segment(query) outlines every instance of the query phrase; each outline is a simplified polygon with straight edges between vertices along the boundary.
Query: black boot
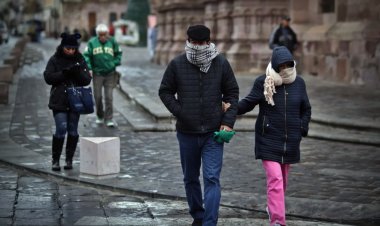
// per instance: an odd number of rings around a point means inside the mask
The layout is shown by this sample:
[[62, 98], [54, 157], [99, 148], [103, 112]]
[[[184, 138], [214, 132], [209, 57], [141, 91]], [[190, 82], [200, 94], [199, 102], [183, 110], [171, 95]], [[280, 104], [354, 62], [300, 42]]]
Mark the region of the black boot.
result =
[[52, 144], [52, 170], [55, 171], [60, 171], [60, 162], [59, 164], [60, 156], [62, 151], [64, 140], [64, 138], [58, 138], [54, 136], [53, 135]]
[[66, 144], [66, 164], [64, 167], [64, 169], [71, 169], [73, 168], [72, 165], [73, 158], [76, 148], [78, 142], [79, 136], [74, 136], [68, 135], [67, 141]]

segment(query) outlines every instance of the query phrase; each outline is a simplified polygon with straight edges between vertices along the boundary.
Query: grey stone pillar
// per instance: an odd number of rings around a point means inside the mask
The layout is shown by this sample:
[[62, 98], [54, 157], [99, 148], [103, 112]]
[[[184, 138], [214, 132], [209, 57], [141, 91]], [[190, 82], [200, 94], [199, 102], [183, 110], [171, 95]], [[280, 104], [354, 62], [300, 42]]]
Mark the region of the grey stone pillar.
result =
[[162, 12], [157, 14], [157, 27], [158, 31], [157, 42], [154, 59], [154, 62], [158, 64], [160, 61], [162, 50], [164, 46], [166, 41], [165, 38], [166, 16], [165, 12]]
[[231, 36], [233, 30], [232, 17], [231, 19], [232, 11], [233, 0], [222, 0], [218, 2], [216, 20], [217, 20], [216, 29], [217, 29], [216, 40], [216, 44], [219, 51], [223, 54], [225, 54], [230, 47], [232, 41]]
[[253, 5], [252, 6], [253, 1], [239, 0], [235, 0], [233, 4], [233, 12], [232, 16], [233, 24], [233, 32], [232, 37], [233, 43], [227, 52], [227, 57], [231, 64], [232, 68], [236, 71], [248, 71], [250, 67], [248, 63], [250, 58], [251, 50], [251, 44], [249, 43], [248, 36], [251, 28], [250, 23], [251, 16], [250, 13], [250, 9]]
[[187, 29], [190, 25], [200, 24], [204, 24], [203, 19], [203, 4], [198, 1], [193, 1], [191, 5], [188, 4], [188, 1], [177, 5], [177, 9], [174, 14], [174, 36], [172, 45], [170, 49], [169, 57], [169, 61], [184, 51], [184, 49], [187, 37], [186, 33]]
[[217, 34], [218, 34], [217, 23], [218, 3], [218, 1], [216, 0], [203, 0], [204, 8], [204, 23], [211, 31], [211, 41], [214, 42], [215, 42]]
[[165, 43], [162, 48], [160, 55], [161, 55], [160, 58], [159, 64], [164, 65], [168, 63], [169, 61], [169, 52], [172, 45], [174, 34], [174, 23], [173, 18], [174, 11], [170, 10], [171, 11], [167, 11], [165, 17], [165, 35], [164, 37]]
[[289, 5], [288, 1], [269, 0], [264, 3], [258, 0], [254, 0], [252, 4], [250, 11], [251, 17], [250, 21], [251, 27], [248, 37], [249, 43], [251, 43], [251, 51], [249, 61], [250, 68], [248, 69], [253, 73], [260, 74], [264, 72], [269, 62], [271, 55], [271, 50], [269, 47], [269, 39], [272, 32], [279, 24], [282, 15], [288, 14], [287, 6]]

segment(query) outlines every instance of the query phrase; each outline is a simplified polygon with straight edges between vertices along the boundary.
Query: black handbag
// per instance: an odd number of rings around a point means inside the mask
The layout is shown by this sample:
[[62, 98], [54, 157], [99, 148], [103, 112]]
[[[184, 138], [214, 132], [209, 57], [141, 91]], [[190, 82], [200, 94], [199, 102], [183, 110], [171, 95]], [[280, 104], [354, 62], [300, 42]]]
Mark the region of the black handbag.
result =
[[93, 96], [91, 87], [76, 87], [72, 86], [66, 88], [68, 94], [68, 98], [71, 110], [80, 114], [90, 114], [94, 112], [94, 107]]

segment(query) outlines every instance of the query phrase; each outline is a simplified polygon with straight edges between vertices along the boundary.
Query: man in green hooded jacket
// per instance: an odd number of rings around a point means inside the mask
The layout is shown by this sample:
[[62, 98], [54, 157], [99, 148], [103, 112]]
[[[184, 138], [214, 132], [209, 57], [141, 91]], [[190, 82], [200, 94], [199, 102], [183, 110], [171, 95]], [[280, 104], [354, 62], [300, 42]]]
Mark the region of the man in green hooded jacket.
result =
[[[96, 28], [96, 32], [97, 36], [90, 39], [84, 52], [84, 56], [93, 78], [94, 95], [96, 107], [96, 114], [97, 116], [96, 123], [99, 124], [105, 123], [109, 127], [114, 127], [115, 125], [113, 119], [113, 89], [116, 85], [118, 77], [116, 71], [116, 66], [119, 66], [121, 61], [122, 52], [119, 46], [114, 39], [108, 35], [109, 31], [107, 25], [103, 24], [99, 24]], [[105, 110], [103, 109], [102, 92], [104, 86], [105, 102]]]

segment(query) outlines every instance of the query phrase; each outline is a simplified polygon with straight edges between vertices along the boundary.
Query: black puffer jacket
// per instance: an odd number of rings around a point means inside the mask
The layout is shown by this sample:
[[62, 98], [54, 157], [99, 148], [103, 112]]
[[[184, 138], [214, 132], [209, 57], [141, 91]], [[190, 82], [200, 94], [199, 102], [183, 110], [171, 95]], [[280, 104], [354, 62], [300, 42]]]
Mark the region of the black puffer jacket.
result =
[[[159, 95], [164, 104], [173, 115], [177, 117], [177, 122], [176, 127], [178, 131], [185, 133], [204, 133], [218, 131], [221, 125], [225, 125], [233, 128], [236, 118], [239, 89], [236, 79], [229, 63], [221, 54], [213, 59], [211, 66], [207, 73], [201, 72], [199, 68], [188, 61], [185, 53], [173, 59], [169, 64], [164, 74], [159, 90]], [[222, 101], [229, 102], [231, 106], [224, 114], [222, 109]]]
[[290, 26], [284, 27], [281, 24], [279, 27], [272, 32], [269, 43], [271, 49], [275, 49], [274, 48], [279, 46], [283, 46], [287, 47], [290, 52], [293, 52], [296, 48], [298, 43], [297, 36], [293, 30]]
[[[48, 63], [44, 72], [44, 77], [47, 84], [52, 85], [50, 93], [49, 108], [56, 111], [70, 111], [66, 89], [67, 86], [84, 86], [89, 85], [91, 81], [91, 77], [86, 63], [82, 55], [78, 51], [73, 57], [69, 57], [64, 54], [62, 49], [59, 45], [55, 54], [49, 59]], [[73, 74], [63, 73], [64, 69], [68, 68], [76, 63], [80, 63], [80, 69], [77, 74]]]
[[280, 86], [276, 86], [276, 92], [273, 96], [274, 106], [269, 105], [266, 101], [263, 92], [263, 87], [266, 75], [263, 75], [257, 78], [249, 95], [243, 99], [239, 101], [238, 108], [238, 114], [243, 114], [251, 110], [257, 105], [259, 105], [259, 114], [256, 121], [255, 132], [255, 153], [256, 159], [260, 159], [274, 161], [288, 164], [300, 162], [300, 143], [302, 136], [307, 136], [309, 123], [311, 118], [311, 109], [306, 90], [305, 82], [301, 77], [297, 76], [294, 82], [290, 84], [284, 84]]

